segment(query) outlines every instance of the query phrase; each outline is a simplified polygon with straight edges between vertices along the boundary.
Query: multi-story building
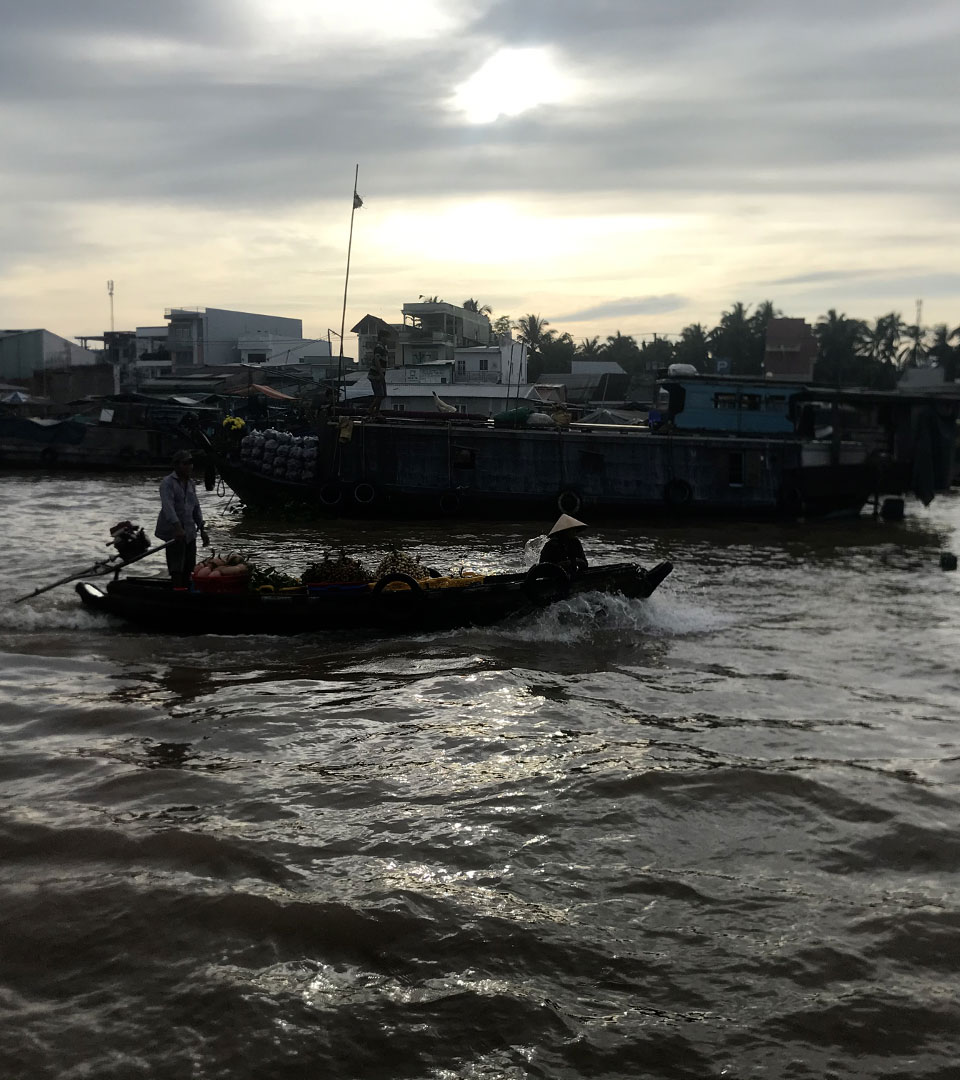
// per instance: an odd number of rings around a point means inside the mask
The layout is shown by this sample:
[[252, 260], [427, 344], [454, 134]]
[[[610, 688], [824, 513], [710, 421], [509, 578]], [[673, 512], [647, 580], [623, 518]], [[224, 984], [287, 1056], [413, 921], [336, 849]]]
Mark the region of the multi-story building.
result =
[[168, 321], [168, 347], [173, 363], [173, 371], [178, 374], [190, 369], [240, 362], [239, 341], [257, 335], [275, 335], [279, 338], [302, 341], [302, 320], [213, 308], [170, 308], [165, 311], [165, 317]]
[[[434, 412], [438, 410], [435, 394], [446, 404], [463, 413], [494, 415], [529, 397], [532, 389], [527, 383], [527, 366], [526, 345], [505, 337], [500, 344], [454, 350], [452, 359], [388, 367], [385, 374], [385, 397], [379, 406], [382, 412]], [[347, 390], [347, 399], [359, 399], [371, 396], [372, 387], [366, 378], [362, 378]]]
[[466, 348], [488, 347], [495, 342], [488, 317], [484, 314], [441, 301], [424, 301], [402, 305], [402, 323], [391, 324], [373, 315], [368, 315], [350, 331], [358, 335], [358, 359], [362, 370], [372, 365], [375, 346], [380, 346], [388, 367], [406, 367], [454, 359], [454, 351]]

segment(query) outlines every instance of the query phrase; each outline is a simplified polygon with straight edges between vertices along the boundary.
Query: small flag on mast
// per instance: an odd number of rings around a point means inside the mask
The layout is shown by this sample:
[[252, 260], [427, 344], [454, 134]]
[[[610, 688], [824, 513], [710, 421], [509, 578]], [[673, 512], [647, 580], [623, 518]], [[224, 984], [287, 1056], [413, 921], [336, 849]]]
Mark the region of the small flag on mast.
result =
[[353, 199], [353, 208], [356, 209], [363, 207], [363, 201], [355, 189]]

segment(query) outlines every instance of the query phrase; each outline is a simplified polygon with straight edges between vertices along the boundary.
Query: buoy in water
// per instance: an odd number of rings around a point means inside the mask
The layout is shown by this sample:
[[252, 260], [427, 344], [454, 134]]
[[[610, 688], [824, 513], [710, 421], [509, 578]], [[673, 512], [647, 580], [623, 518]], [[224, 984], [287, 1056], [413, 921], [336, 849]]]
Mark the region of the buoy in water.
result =
[[958, 563], [957, 556], [950, 552], [943, 552], [940, 556], [940, 566], [942, 570], [949, 571], [956, 571]]

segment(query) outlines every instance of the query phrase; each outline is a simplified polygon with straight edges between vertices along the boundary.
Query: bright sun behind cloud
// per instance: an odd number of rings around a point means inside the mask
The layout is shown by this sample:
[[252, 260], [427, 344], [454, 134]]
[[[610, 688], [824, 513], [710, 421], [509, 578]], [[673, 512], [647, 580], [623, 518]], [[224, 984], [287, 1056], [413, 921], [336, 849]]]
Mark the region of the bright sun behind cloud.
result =
[[492, 56], [469, 78], [457, 87], [452, 100], [453, 108], [463, 113], [468, 122], [476, 124], [492, 123], [501, 117], [517, 116], [539, 105], [560, 103], [572, 97], [575, 87], [574, 80], [562, 71], [550, 48], [504, 48]]

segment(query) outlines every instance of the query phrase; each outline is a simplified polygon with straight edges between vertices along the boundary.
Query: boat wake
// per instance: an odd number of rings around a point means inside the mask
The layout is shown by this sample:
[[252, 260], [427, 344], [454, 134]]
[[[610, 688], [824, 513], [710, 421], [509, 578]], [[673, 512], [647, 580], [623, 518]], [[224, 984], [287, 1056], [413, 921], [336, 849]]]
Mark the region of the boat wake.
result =
[[[0, 600], [4, 607], [1, 632], [29, 633], [56, 630], [66, 631], [77, 630], [87, 631], [94, 630], [102, 631], [112, 625], [102, 617], [81, 607], [71, 588], [56, 596], [41, 597], [19, 604]], [[117, 621], [116, 626], [122, 625]]]
[[623, 638], [630, 635], [642, 635], [646, 637], [674, 637], [713, 631], [730, 625], [732, 619], [684, 596], [681, 589], [662, 585], [655, 595], [646, 600], [632, 599], [619, 594], [595, 593], [580, 594], [519, 621], [505, 623], [498, 627], [498, 636], [508, 640], [534, 642], [563, 641], [567, 643], [591, 641], [599, 635]]

